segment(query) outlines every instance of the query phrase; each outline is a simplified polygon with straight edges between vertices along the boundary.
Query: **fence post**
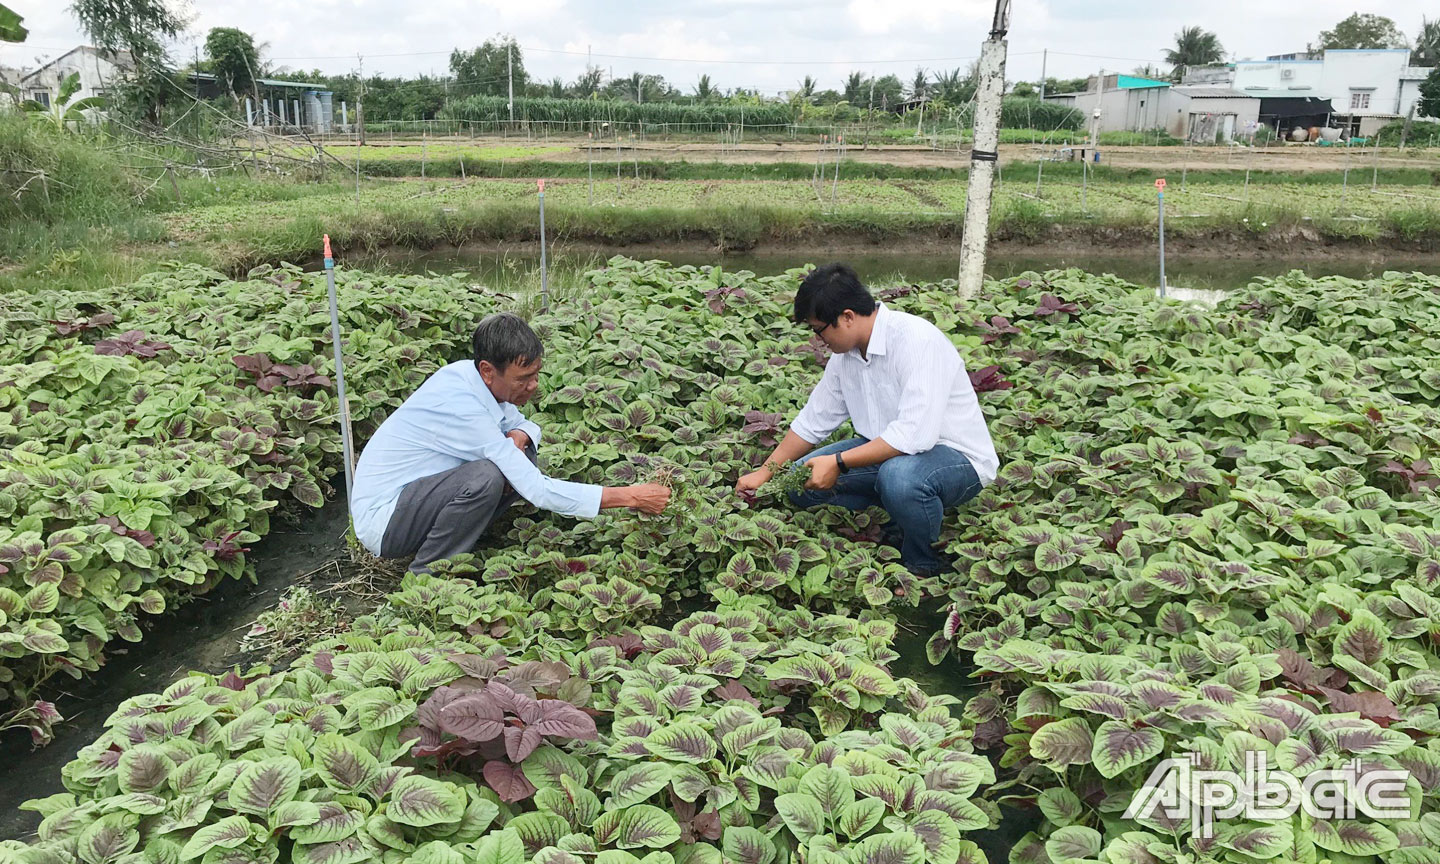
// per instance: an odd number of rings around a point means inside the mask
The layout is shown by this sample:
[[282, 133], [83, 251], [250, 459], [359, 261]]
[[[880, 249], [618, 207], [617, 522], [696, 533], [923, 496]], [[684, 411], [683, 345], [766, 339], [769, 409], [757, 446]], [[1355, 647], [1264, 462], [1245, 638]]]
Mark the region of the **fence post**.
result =
[[1253, 159], [1254, 147], [1253, 140], [1246, 158], [1246, 170], [1243, 193], [1242, 192], [1243, 201], [1248, 204], [1248, 187], [1251, 174], [1251, 166]]
[[1350, 162], [1351, 148], [1349, 140], [1347, 138], [1345, 150], [1345, 158], [1342, 179], [1342, 193], [1340, 201], [1342, 209], [1345, 205], [1347, 192], [1348, 190], [1348, 175], [1350, 168]]

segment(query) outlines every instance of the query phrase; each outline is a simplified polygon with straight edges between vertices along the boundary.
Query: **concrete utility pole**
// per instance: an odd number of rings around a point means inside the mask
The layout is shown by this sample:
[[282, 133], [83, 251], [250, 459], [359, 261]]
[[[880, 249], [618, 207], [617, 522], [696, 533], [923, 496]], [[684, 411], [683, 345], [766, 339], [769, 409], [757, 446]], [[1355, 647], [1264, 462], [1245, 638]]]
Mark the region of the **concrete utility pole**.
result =
[[513, 124], [514, 119], [513, 106], [513, 45], [507, 46], [507, 86], [508, 96], [507, 96], [509, 120]]
[[[1416, 106], [1413, 102], [1409, 108], [1402, 128], [1398, 151], [1404, 152], [1407, 140], [1411, 131]], [[1377, 147], [1378, 145], [1378, 133], [1377, 135]]]
[[975, 117], [973, 127], [973, 141], [960, 255], [959, 286], [961, 298], [969, 298], [978, 293], [983, 281], [989, 218], [995, 174], [998, 166], [999, 127], [1004, 86], [1007, 45], [1005, 38], [1008, 28], [1010, 0], [996, 0], [995, 12], [989, 37], [982, 45], [979, 61]]
[[1042, 101], [1045, 97], [1046, 77], [1046, 73], [1048, 57], [1048, 49], [1042, 49], [1042, 67], [1040, 79], [1039, 97]]

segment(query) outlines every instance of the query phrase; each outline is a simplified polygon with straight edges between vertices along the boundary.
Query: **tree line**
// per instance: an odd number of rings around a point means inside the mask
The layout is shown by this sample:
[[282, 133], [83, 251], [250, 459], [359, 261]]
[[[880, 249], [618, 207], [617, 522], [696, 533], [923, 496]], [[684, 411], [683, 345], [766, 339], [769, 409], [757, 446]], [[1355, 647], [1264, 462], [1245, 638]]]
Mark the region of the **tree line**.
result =
[[[256, 78], [278, 77], [312, 81], [334, 90], [337, 100], [365, 103], [368, 117], [379, 119], [431, 119], [448, 101], [473, 96], [498, 96], [535, 99], [592, 99], [632, 103], [727, 104], [789, 103], [797, 115], [889, 111], [922, 103], [942, 109], [963, 107], [975, 97], [977, 78], [975, 67], [935, 70], [919, 68], [906, 78], [852, 71], [837, 88], [822, 88], [815, 77], [807, 74], [779, 100], [745, 87], [726, 88], [707, 73], [684, 85], [641, 70], [610, 77], [599, 67], [589, 65], [574, 79], [532, 77], [514, 37], [495, 37], [472, 49], [452, 51], [446, 75], [390, 76], [333, 75], [317, 70], [290, 70], [265, 61], [252, 35], [234, 27], [209, 30], [200, 62], [177, 66], [165, 51], [165, 41], [181, 34], [190, 23], [181, 6], [161, 0], [74, 0], [70, 7], [93, 44], [112, 52], [127, 51], [137, 64], [135, 74], [117, 91], [111, 107], [157, 122], [167, 103], [184, 100], [188, 89], [175, 83], [191, 70], [213, 74], [236, 106], [255, 91]], [[1356, 12], [1323, 31], [1305, 49], [1316, 56], [1325, 49], [1409, 48], [1413, 65], [1435, 66], [1440, 58], [1440, 22], [1423, 18], [1412, 41], [1389, 16]], [[1186, 69], [1224, 63], [1227, 55], [1217, 34], [1200, 26], [1187, 26], [1174, 35], [1174, 45], [1163, 52], [1167, 69], [1148, 64], [1132, 71], [1142, 76], [1180, 80]], [[1067, 79], [1047, 78], [1042, 85], [1047, 95], [1086, 90], [1087, 78]], [[1012, 96], [1033, 97], [1042, 89], [1040, 81], [1018, 81], [1009, 87]], [[6, 25], [8, 9], [0, 8], [0, 26]]]

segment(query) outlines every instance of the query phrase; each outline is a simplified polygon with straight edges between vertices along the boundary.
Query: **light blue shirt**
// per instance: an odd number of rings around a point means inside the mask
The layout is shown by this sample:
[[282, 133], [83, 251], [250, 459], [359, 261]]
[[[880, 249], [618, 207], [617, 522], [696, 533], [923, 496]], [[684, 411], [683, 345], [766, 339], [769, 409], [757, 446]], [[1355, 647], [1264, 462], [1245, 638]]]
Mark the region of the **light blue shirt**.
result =
[[452, 363], [438, 370], [383, 423], [365, 447], [358, 462], [351, 504], [356, 537], [370, 551], [379, 556], [383, 538], [404, 486], [415, 480], [446, 471], [468, 462], [487, 459], [495, 464], [518, 495], [538, 507], [564, 515], [591, 518], [598, 514], [602, 487], [547, 478], [505, 434], [516, 429], [523, 430], [538, 447], [541, 431], [510, 403], [498, 403], [482, 380], [472, 359]]

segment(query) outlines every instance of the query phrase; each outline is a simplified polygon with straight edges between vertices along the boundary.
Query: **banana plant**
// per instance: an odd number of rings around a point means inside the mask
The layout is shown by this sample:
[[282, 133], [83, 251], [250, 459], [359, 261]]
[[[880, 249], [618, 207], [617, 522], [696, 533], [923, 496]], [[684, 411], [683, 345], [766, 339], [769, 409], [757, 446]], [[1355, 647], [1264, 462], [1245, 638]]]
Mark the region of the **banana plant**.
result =
[[7, 42], [22, 42], [27, 38], [28, 32], [21, 22], [24, 18], [3, 4], [0, 4], [0, 41]]
[[82, 123], [85, 119], [83, 112], [88, 109], [103, 107], [106, 99], [99, 96], [86, 97], [73, 102], [69, 101], [81, 87], [79, 73], [72, 73], [62, 80], [58, 94], [49, 107], [35, 100], [27, 100], [21, 104], [23, 109], [45, 119], [60, 129], [66, 129], [70, 123]]

